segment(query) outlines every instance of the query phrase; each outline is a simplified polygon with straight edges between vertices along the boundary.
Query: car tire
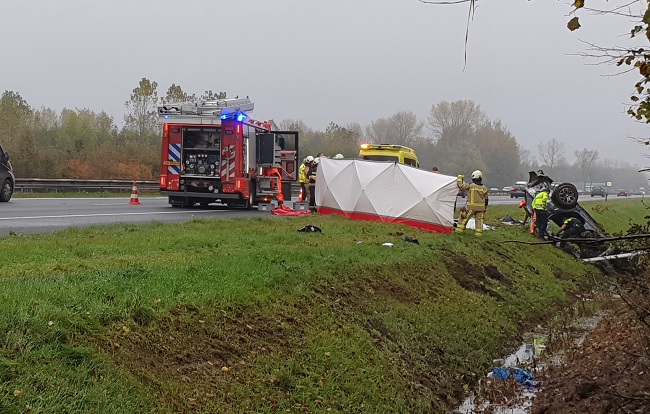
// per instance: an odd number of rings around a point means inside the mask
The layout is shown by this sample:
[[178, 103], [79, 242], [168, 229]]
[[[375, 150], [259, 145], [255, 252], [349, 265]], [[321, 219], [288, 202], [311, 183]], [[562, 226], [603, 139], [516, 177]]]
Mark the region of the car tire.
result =
[[577, 189], [573, 184], [569, 183], [562, 183], [555, 188], [551, 197], [552, 200], [555, 205], [562, 209], [572, 209], [577, 205], [579, 193]]
[[0, 190], [0, 202], [8, 202], [11, 198], [13, 194], [13, 186], [10, 180], [8, 179], [6, 180], [5, 180], [1, 189]]

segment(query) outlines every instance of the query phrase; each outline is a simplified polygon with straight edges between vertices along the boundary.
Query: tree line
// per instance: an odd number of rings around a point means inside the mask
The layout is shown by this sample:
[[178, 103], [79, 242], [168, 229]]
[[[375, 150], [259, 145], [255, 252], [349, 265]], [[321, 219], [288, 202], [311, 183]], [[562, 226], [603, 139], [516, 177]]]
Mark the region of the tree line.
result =
[[[570, 164], [562, 143], [552, 138], [539, 146], [539, 161], [535, 160], [499, 120], [491, 120], [473, 100], [433, 103], [427, 118], [422, 121], [410, 110], [400, 111], [388, 117], [375, 119], [365, 126], [355, 123], [340, 125], [332, 121], [323, 131], [314, 129], [298, 119], [273, 122], [278, 130], [300, 130], [300, 157], [322, 153], [332, 156], [338, 152], [348, 158], [357, 157], [362, 142], [405, 145], [416, 150], [422, 169], [438, 167], [442, 173], [467, 175], [476, 169], [482, 170], [489, 186], [500, 187], [525, 179], [527, 170], [547, 168], [547, 173], [557, 180], [584, 183], [616, 180], [610, 172], [607, 180], [601, 169], [621, 169], [621, 179], [637, 185], [630, 166], [599, 159], [598, 151], [585, 149], [574, 153], [576, 160]], [[64, 109], [59, 112], [49, 108], [34, 109], [17, 92], [5, 91], [0, 98], [0, 142], [11, 155], [17, 177], [45, 178], [125, 179], [155, 180], [160, 172], [161, 133], [156, 121], [158, 104], [179, 101], [201, 101], [226, 98], [226, 93], [207, 90], [199, 96], [184, 91], [180, 85], [172, 84], [159, 98], [157, 82], [142, 78], [125, 103], [126, 111], [122, 128], [117, 124], [112, 116], [103, 111], [97, 112], [86, 108]]]

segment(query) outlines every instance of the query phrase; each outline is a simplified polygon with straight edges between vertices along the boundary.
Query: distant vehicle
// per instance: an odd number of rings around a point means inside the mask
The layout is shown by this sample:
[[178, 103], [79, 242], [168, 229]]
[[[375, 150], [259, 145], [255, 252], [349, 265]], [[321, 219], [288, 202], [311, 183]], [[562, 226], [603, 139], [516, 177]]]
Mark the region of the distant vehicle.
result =
[[415, 150], [401, 145], [387, 144], [371, 144], [365, 143], [360, 146], [359, 158], [364, 160], [379, 161], [390, 161], [410, 165], [414, 167], [419, 167], [419, 162]]
[[15, 186], [15, 177], [13, 173], [12, 166], [9, 160], [9, 154], [5, 151], [0, 144], [0, 183], [2, 183], [2, 187], [0, 187], [0, 202], [8, 202], [12, 197]]
[[619, 189], [617, 193], [617, 197], [623, 196], [628, 197], [630, 194], [628, 190], [624, 189]]
[[488, 190], [490, 191], [499, 191], [499, 189], [495, 187], [493, 187]]
[[599, 186], [596, 186], [592, 187], [590, 194], [591, 197], [598, 196], [605, 197], [607, 193], [607, 191], [605, 187]]
[[630, 192], [630, 195], [645, 195], [645, 189], [642, 187], [638, 189]]
[[510, 186], [506, 186], [504, 187], [503, 187], [501, 191], [509, 192], [511, 191], [511, 187]]
[[523, 197], [525, 196], [526, 190], [527, 182], [523, 181], [517, 181], [514, 186], [510, 187], [510, 198], [514, 198]]

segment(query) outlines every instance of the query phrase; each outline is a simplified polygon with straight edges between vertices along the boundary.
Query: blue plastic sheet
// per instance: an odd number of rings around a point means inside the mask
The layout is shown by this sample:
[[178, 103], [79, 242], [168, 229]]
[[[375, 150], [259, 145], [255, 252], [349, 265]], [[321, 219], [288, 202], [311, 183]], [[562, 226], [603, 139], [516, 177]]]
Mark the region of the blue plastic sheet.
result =
[[527, 371], [520, 368], [493, 368], [492, 373], [493, 378], [502, 380], [506, 380], [510, 378], [513, 378], [517, 381], [526, 386], [533, 388], [537, 387], [539, 383], [531, 373]]

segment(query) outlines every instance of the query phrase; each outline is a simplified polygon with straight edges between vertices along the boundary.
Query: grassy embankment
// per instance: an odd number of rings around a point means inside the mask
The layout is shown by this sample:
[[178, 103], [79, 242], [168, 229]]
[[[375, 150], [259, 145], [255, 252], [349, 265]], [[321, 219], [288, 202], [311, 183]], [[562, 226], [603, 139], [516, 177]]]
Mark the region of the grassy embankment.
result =
[[[519, 226], [501, 226], [477, 240], [471, 232], [461, 235], [432, 234], [394, 225], [350, 221], [338, 217], [272, 218], [197, 221], [180, 224], [123, 225], [69, 230], [56, 234], [0, 237], [0, 281], [0, 329], [4, 333], [0, 348], [1, 413], [87, 413], [178, 412], [209, 413], [274, 412], [441, 413], [491, 368], [491, 360], [519, 341], [521, 331], [563, 310], [570, 292], [589, 289], [603, 279], [595, 268], [576, 261], [552, 246], [531, 246], [503, 241], [533, 239]], [[641, 222], [646, 213], [639, 200], [612, 200], [584, 204], [611, 233], [627, 228], [629, 216]], [[491, 206], [487, 221], [493, 225], [506, 214], [523, 217], [522, 210], [512, 206]], [[303, 234], [295, 231], [307, 223], [321, 226], [324, 234]], [[419, 245], [402, 241], [403, 234], [417, 237]]]

